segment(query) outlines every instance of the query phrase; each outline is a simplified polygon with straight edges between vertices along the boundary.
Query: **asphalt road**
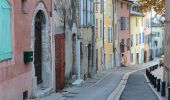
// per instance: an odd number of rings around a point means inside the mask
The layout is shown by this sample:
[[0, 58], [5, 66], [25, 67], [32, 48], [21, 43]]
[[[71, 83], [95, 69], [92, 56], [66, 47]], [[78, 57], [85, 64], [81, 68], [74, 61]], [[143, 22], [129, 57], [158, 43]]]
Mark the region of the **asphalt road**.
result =
[[65, 95], [62, 96], [66, 98], [62, 100], [106, 100], [107, 98], [114, 89], [116, 88], [120, 81], [122, 77], [125, 73], [126, 72], [114, 72], [116, 73], [112, 73], [110, 74], [97, 84], [95, 86], [84, 89], [77, 90], [73, 92], [69, 93]]
[[144, 71], [139, 71], [130, 75], [128, 79], [127, 84], [120, 98], [120, 100], [158, 100], [158, 98], [157, 97], [149, 86], [145, 79], [144, 75], [145, 71], [143, 70]]

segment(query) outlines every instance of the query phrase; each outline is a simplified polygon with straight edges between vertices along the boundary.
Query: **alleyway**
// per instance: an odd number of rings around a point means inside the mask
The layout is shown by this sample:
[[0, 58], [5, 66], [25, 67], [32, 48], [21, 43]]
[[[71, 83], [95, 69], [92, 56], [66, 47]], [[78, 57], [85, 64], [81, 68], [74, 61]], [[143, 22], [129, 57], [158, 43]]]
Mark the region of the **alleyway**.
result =
[[145, 70], [143, 70], [132, 74], [129, 76], [127, 84], [125, 89], [120, 98], [120, 100], [158, 100], [158, 98], [157, 97], [149, 86], [144, 76], [145, 72]]

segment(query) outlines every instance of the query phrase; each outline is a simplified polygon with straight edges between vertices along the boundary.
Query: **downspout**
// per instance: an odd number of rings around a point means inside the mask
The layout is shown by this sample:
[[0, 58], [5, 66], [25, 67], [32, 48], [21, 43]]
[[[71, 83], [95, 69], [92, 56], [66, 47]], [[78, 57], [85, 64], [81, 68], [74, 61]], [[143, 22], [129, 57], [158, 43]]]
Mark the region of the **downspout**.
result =
[[95, 16], [95, 9], [94, 11], [95, 8], [95, 3], [97, 3], [93, 1], [93, 12], [94, 12], [93, 19], [92, 32], [92, 61], [91, 72], [91, 76], [92, 78], [93, 74], [94, 69], [96, 71], [94, 68], [96, 67], [94, 65], [96, 64], [94, 64], [96, 60], [94, 59], [96, 58], [95, 55], [95, 19], [96, 21]]
[[153, 46], [152, 42], [153, 44], [152, 33], [152, 7], [150, 8], [151, 10], [151, 24], [150, 22], [151, 28], [151, 58], [153, 61]]
[[52, 9], [51, 10], [51, 16], [49, 17], [53, 17], [51, 19], [51, 52], [52, 56], [51, 54], [52, 58], [52, 87], [55, 92], [56, 90], [55, 86], [56, 88], [55, 83], [55, 57], [54, 59], [55, 52], [55, 48], [52, 47], [54, 46], [55, 47], [53, 43], [53, 39], [54, 39], [53, 33], [55, 32], [55, 26], [54, 28], [55, 23], [53, 15], [54, 15], [54, 0], [52, 0], [51, 5]]
[[103, 7], [102, 5], [103, 15], [103, 53], [102, 51], [103, 55], [103, 64], [105, 67], [105, 56], [104, 58], [105, 50], [105, 44], [104, 40], [105, 40], [104, 27], [104, 0], [102, 0], [102, 3]]

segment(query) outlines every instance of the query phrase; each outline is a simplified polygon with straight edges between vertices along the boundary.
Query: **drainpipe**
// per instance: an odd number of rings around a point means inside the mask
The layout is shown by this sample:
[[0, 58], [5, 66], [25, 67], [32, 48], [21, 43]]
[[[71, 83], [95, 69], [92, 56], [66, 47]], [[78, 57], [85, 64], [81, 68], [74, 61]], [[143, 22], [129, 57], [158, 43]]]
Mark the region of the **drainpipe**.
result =
[[53, 34], [55, 31], [55, 26], [54, 28], [55, 23], [53, 15], [54, 15], [54, 0], [52, 0], [51, 3], [51, 8], [52, 6], [51, 12], [52, 10], [51, 15], [52, 19], [51, 20], [51, 54], [52, 58], [51, 56], [52, 60], [52, 87], [55, 92], [55, 86], [56, 88], [55, 83], [55, 57], [54, 59], [55, 52], [55, 48], [54, 50], [53, 45], [55, 47], [53, 43], [54, 38]]
[[105, 40], [104, 29], [104, 0], [102, 0], [102, 3], [103, 7], [102, 5], [103, 9], [102, 7], [103, 12], [102, 10], [103, 14], [103, 53], [102, 51], [103, 55], [103, 63], [105, 67], [105, 56], [104, 58], [105, 50], [105, 45], [104, 38]]
[[152, 6], [151, 9], [151, 24], [150, 22], [151, 28], [151, 59], [153, 59], [153, 45], [152, 32]]

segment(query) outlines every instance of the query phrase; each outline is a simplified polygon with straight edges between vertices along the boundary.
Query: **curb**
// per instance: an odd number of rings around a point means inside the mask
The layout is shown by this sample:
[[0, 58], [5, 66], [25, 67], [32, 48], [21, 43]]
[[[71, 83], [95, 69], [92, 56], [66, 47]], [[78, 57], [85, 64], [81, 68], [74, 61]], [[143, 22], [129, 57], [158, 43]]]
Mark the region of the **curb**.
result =
[[147, 66], [149, 67], [146, 67], [132, 71], [129, 72], [125, 74], [122, 78], [122, 79], [115, 90], [113, 90], [113, 92], [108, 96], [107, 100], [119, 100], [122, 93], [123, 93], [123, 89], [124, 90], [127, 83], [127, 82], [129, 75], [138, 71], [140, 71], [148, 68], [151, 66]]
[[151, 84], [149, 80], [146, 75], [145, 73], [144, 76], [146, 80], [146, 82], [147, 82], [149, 86], [158, 98], [160, 100], [166, 100], [166, 98], [165, 97], [161, 97], [160, 95], [154, 88]]

